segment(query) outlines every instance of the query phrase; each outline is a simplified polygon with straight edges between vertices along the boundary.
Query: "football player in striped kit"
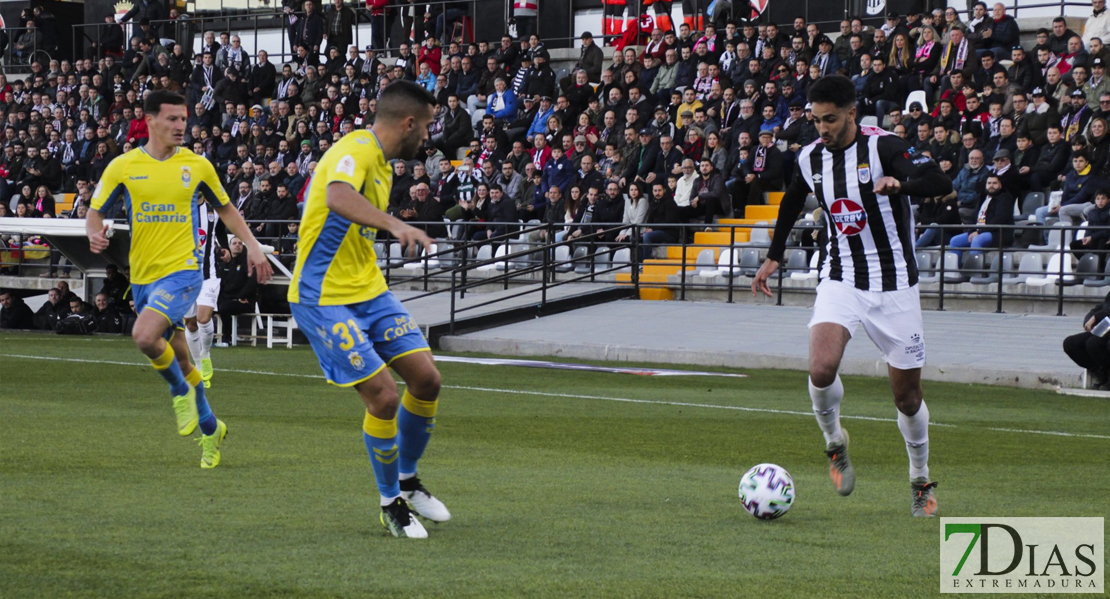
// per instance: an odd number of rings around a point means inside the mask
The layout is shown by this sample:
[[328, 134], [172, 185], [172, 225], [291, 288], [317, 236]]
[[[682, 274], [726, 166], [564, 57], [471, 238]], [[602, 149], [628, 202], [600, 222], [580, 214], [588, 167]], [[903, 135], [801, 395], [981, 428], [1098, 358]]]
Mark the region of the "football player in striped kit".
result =
[[197, 257], [202, 259], [201, 266], [203, 281], [201, 291], [196, 301], [185, 317], [186, 339], [190, 351], [198, 367], [205, 388], [210, 388], [213, 375], [213, 370], [210, 353], [214, 338], [215, 330], [213, 315], [216, 308], [220, 290], [220, 280], [217, 275], [216, 262], [221, 248], [229, 247], [226, 229], [215, 212], [203, 204], [198, 206], [198, 237], [200, 244]]
[[789, 234], [804, 206], [806, 195], [812, 192], [827, 215], [828, 238], [810, 329], [809, 390], [817, 420], [825, 439], [831, 477], [839, 495], [850, 495], [855, 485], [855, 473], [848, 456], [849, 437], [838, 421], [843, 386], [837, 373], [845, 347], [859, 324], [883, 354], [888, 367], [899, 426], [908, 448], [912, 496], [911, 511], [914, 516], [935, 516], [937, 505], [928, 469], [928, 412], [919, 378], [926, 358], [918, 288], [918, 271], [914, 251], [914, 225], [909, 196], [942, 196], [952, 191], [951, 181], [928, 156], [918, 155], [905, 141], [878, 128], [856, 125], [855, 86], [847, 77], [833, 76], [817, 79], [808, 92], [820, 138], [798, 152], [794, 179], [784, 195], [769, 255], [753, 281], [752, 291], [772, 295], [767, 282], [779, 267]]

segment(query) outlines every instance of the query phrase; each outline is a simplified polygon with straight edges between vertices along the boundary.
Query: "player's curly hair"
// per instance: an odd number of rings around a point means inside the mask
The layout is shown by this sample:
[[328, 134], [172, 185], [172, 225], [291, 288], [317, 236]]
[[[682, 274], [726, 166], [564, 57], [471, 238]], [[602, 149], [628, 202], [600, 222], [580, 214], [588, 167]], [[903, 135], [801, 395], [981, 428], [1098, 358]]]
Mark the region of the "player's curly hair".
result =
[[842, 75], [820, 77], [808, 88], [808, 102], [813, 103], [830, 103], [842, 109], [853, 106], [856, 98], [855, 84], [849, 79]]

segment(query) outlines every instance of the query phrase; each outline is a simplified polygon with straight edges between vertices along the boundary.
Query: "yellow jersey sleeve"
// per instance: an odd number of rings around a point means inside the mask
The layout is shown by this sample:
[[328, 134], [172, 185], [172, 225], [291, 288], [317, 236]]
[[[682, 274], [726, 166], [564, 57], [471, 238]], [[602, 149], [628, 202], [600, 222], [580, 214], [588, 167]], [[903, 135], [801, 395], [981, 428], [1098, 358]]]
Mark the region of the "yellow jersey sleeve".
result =
[[103, 173], [101, 179], [94, 192], [89, 206], [104, 215], [112, 214], [121, 202], [126, 203], [128, 199], [125, 180], [126, 164], [129, 160], [127, 156], [123, 155], [111, 161]]
[[220, 207], [230, 203], [230, 198], [221, 183], [215, 169], [212, 164], [208, 159], [198, 156], [197, 164], [198, 162], [199, 180], [197, 186], [197, 191], [199, 195], [213, 207]]
[[324, 187], [336, 182], [341, 182], [349, 184], [357, 191], [363, 194], [374, 156], [369, 147], [364, 147], [375, 142], [371, 139], [357, 138], [353, 144], [345, 144], [336, 148], [342, 151], [325, 169], [322, 174], [318, 168], [317, 175], [324, 175]]

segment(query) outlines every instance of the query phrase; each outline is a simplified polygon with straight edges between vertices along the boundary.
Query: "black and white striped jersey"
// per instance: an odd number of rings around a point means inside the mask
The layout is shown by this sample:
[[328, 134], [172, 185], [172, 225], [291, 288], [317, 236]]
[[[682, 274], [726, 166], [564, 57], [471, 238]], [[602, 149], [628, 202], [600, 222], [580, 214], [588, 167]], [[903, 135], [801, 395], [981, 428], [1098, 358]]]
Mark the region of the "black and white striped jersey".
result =
[[[918, 283], [918, 271], [914, 251], [914, 225], [909, 196], [942, 196], [952, 190], [951, 182], [930, 157], [916, 153], [907, 142], [877, 127], [859, 127], [853, 143], [843, 149], [830, 150], [819, 139], [798, 151], [794, 179], [784, 196], [769, 257], [781, 261], [788, 234], [804, 204], [806, 195], [813, 192], [825, 214], [829, 240], [820, 270], [820, 278], [840, 281], [862, 290], [889, 291], [905, 289]], [[875, 193], [875, 182], [888, 175], [897, 179], [902, 183], [901, 194], [888, 196]]]
[[222, 227], [218, 214], [205, 203], [200, 203], [197, 207], [197, 220], [196, 220], [198, 240], [197, 256], [200, 263], [204, 280], [217, 278], [216, 262], [218, 253], [217, 249], [221, 246], [217, 239], [217, 226]]

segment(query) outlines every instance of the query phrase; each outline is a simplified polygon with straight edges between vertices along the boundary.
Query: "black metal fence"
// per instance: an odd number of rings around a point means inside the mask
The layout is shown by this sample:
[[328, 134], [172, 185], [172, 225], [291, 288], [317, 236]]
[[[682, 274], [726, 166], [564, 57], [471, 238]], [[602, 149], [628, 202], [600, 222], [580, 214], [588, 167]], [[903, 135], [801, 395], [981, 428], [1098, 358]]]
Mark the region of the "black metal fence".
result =
[[[588, 223], [593, 230], [572, 239], [556, 237], [567, 228], [565, 224], [459, 222], [413, 223], [423, 227], [458, 227], [470, 235], [436, 239], [434, 251], [404, 251], [383, 232], [376, 246], [378, 260], [389, 285], [423, 291], [409, 300], [451, 292], [451, 323], [459, 314], [527, 294], [536, 294], [541, 305], [546, 304], [549, 289], [570, 283], [597, 282], [632, 286], [635, 290], [668, 289], [681, 301], [694, 291], [723, 292], [723, 301], [735, 302], [737, 293], [751, 293], [751, 284], [768, 250], [772, 225], [717, 225], [718, 232], [729, 234], [729, 244], [697, 242], [697, 235], [705, 225], [669, 224]], [[996, 312], [1004, 312], [1005, 302], [1019, 300], [1056, 301], [1056, 314], [1064, 315], [1065, 301], [1090, 302], [1092, 292], [1079, 292], [1083, 288], [1110, 288], [1110, 249], [1072, 247], [1071, 242], [1110, 227], [1093, 228], [1060, 224], [1048, 227], [1020, 225], [987, 227], [995, 236], [1008, 229], [1039, 242], [1026, 247], [954, 248], [942, 234], [939, 246], [916, 248], [922, 295], [936, 304], [922, 304], [942, 311], [954, 299], [993, 300]], [[821, 229], [813, 224], [796, 227], [782, 264], [768, 282], [780, 306], [785, 293], [813, 293], [817, 283], [822, 247], [798, 244], [797, 240]], [[40, 276], [47, 267], [46, 252], [53, 252], [50, 269], [64, 273], [66, 265], [48, 245], [2, 249], [0, 267], [9, 276]], [[289, 221], [251, 221], [251, 226], [274, 224], [277, 236], [258, 235], [261, 241], [274, 246], [279, 259], [291, 268], [296, 258], [295, 234], [288, 231]], [[507, 289], [521, 285], [521, 291], [457, 309], [454, 300], [476, 290]], [[644, 246], [642, 233], [647, 229], [674, 231], [676, 241]], [[501, 235], [473, 240], [475, 230], [502, 225], [515, 229]], [[630, 232], [627, 242], [615, 243], [613, 232], [618, 229]], [[678, 257], [640, 259], [662, 251]], [[966, 226], [936, 226], [947, 231], [964, 232]], [[644, 272], [656, 268], [669, 274]]]

